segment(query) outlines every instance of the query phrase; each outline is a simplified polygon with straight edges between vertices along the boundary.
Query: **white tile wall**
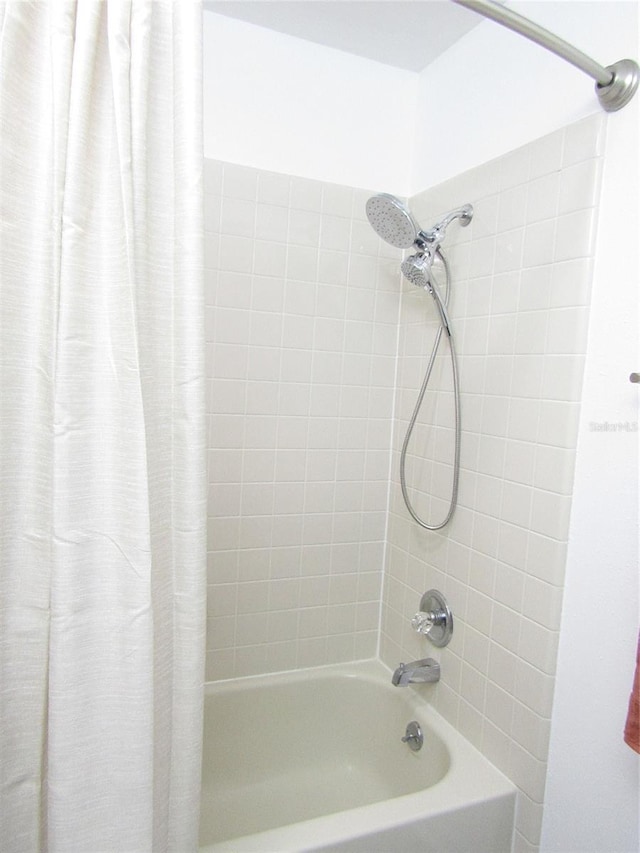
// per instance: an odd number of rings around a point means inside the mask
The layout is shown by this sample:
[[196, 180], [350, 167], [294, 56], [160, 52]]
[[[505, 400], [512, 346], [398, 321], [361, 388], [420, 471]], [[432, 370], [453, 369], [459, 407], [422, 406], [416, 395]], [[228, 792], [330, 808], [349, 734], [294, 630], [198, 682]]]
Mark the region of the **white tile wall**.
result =
[[[453, 207], [471, 201], [476, 211], [470, 227], [450, 226], [445, 244], [453, 277], [450, 310], [454, 327], [462, 393], [463, 433], [459, 503], [452, 523], [441, 533], [426, 533], [408, 518], [398, 487], [399, 450], [437, 327], [431, 299], [407, 285], [399, 301], [398, 254], [375, 236], [363, 215], [367, 192], [211, 161], [205, 162], [209, 448], [209, 515], [208, 678], [222, 678], [374, 656], [380, 631], [380, 655], [389, 666], [429, 653], [442, 659], [442, 682], [426, 688], [438, 709], [520, 786], [516, 850], [536, 850], [539, 838], [588, 316], [594, 233], [604, 127], [599, 115], [564, 129], [411, 199], [411, 207], [425, 226]], [[407, 481], [417, 509], [431, 519], [447, 510], [453, 446], [451, 376], [444, 344], [426, 397], [407, 458]], [[408, 625], [423, 592], [434, 585], [446, 593], [456, 616], [452, 645], [441, 652], [425, 646]], [[382, 614], [379, 607], [385, 544], [386, 562]]]
[[368, 194], [354, 189], [206, 160], [205, 191], [209, 446], [209, 514], [208, 678], [226, 678], [376, 655], [389, 483], [389, 469], [399, 306], [397, 291], [399, 253], [382, 246], [365, 221], [364, 204]]
[[[463, 427], [459, 505], [452, 523], [440, 533], [428, 533], [410, 521], [401, 498], [398, 480], [399, 452], [437, 326], [429, 296], [406, 287], [401, 316], [391, 505], [382, 619], [381, 656], [389, 666], [430, 653], [442, 661], [442, 681], [426, 688], [437, 708], [520, 787], [516, 850], [535, 850], [539, 841], [584, 356], [586, 349], [591, 266], [605, 122], [598, 116], [566, 128], [413, 198], [410, 206], [425, 226], [452, 208], [471, 201], [476, 214], [466, 230], [454, 223], [447, 232], [446, 249], [452, 268], [451, 313], [460, 370]], [[445, 515], [450, 485], [452, 448], [452, 413], [448, 357], [444, 344], [432, 380], [439, 393], [427, 393], [407, 458], [407, 480], [418, 512], [431, 520]], [[409, 622], [424, 590], [439, 587], [449, 599], [456, 625], [451, 645], [440, 653], [412, 632]]]

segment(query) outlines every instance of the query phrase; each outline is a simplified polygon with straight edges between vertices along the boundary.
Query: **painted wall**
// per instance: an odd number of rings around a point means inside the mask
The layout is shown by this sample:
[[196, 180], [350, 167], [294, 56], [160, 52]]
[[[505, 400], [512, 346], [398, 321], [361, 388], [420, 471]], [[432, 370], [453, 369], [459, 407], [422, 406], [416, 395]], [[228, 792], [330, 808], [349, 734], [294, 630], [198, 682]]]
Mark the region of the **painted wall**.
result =
[[205, 11], [204, 16], [204, 145], [205, 157], [353, 187], [381, 189], [408, 196], [413, 150], [414, 110], [418, 84], [417, 75]]
[[[420, 74], [397, 69], [205, 11], [204, 16], [204, 155], [213, 159], [362, 188], [378, 188], [407, 197], [598, 110], [591, 80], [577, 69], [492, 22], [484, 21]], [[605, 64], [637, 53], [636, 1], [618, 0], [588, 2], [568, 1], [512, 3], [512, 8], [534, 19]]]
[[[575, 121], [600, 110], [594, 90], [595, 82], [579, 70], [535, 44], [486, 19], [420, 74], [415, 145], [416, 154], [411, 182], [412, 193], [418, 192]], [[567, 41], [605, 66], [625, 57], [638, 58], [638, 3], [615, 0], [562, 0], [558, 2], [509, 2], [509, 6]]]

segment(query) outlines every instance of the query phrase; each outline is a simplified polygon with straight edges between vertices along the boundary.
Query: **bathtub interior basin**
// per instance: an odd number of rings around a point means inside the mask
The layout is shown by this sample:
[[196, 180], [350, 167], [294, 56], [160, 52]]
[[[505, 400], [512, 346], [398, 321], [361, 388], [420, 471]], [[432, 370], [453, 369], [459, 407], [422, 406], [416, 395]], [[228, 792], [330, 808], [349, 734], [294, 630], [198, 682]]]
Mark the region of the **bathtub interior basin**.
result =
[[[210, 684], [206, 688], [200, 836], [201, 851], [348, 849], [339, 845], [351, 838], [370, 835], [429, 812], [446, 811], [457, 804], [453, 793], [470, 805], [494, 796], [504, 799], [512, 813], [512, 786], [432, 710], [425, 700], [432, 686], [423, 684], [418, 689], [392, 687], [388, 670], [376, 660]], [[425, 741], [420, 751], [412, 751], [402, 739], [409, 721], [419, 722]], [[477, 780], [473, 792], [467, 791], [471, 776]], [[375, 850], [370, 838], [363, 850]]]

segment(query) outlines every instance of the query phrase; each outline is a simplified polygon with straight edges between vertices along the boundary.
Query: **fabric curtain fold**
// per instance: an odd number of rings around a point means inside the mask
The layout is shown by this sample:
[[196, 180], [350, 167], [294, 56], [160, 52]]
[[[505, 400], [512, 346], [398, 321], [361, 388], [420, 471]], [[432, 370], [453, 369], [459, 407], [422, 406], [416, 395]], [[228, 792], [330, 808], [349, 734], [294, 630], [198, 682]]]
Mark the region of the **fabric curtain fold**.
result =
[[202, 254], [201, 4], [145, 0], [59, 1], [0, 3], [0, 464], [2, 515], [0, 546], [0, 833], [4, 852], [188, 851], [197, 849], [205, 624], [205, 478]]

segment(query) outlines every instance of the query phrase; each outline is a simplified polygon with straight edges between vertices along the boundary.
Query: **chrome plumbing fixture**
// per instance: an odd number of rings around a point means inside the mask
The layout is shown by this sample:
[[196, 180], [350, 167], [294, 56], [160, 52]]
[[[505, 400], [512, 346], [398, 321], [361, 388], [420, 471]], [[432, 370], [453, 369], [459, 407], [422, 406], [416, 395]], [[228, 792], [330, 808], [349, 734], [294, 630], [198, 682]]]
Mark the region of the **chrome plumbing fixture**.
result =
[[365, 208], [367, 217], [371, 225], [378, 235], [388, 243], [397, 248], [410, 248], [416, 243], [421, 232], [420, 226], [406, 206], [392, 194], [381, 193], [367, 200]]
[[424, 736], [421, 727], [417, 721], [410, 721], [406, 727], [405, 736], [401, 738], [402, 742], [406, 743], [412, 751], [417, 752], [422, 748], [424, 741]]
[[440, 317], [441, 326], [451, 339], [451, 325], [446, 307], [430, 272], [433, 261], [425, 252], [419, 252], [406, 258], [401, 265], [401, 270], [406, 279], [416, 286], [421, 287], [428, 291], [434, 300]]
[[444, 596], [437, 590], [433, 589], [428, 591], [422, 596], [420, 604], [420, 611], [413, 616], [411, 624], [415, 631], [427, 637], [436, 647], [445, 647], [449, 642], [453, 632], [453, 616]]
[[425, 251], [429, 246], [434, 250], [442, 243], [447, 228], [453, 220], [459, 218], [464, 226], [470, 224], [473, 214], [473, 207], [468, 204], [448, 214], [431, 228], [425, 231], [420, 226], [408, 208], [395, 196], [385, 193], [381, 193], [369, 198], [365, 207], [370, 224], [379, 236], [392, 246], [405, 249], [414, 246]]
[[[459, 387], [456, 358], [451, 323], [448, 313], [448, 305], [450, 293], [450, 276], [448, 264], [440, 247], [449, 225], [457, 218], [464, 227], [469, 224], [473, 216], [473, 207], [467, 204], [449, 213], [428, 230], [423, 230], [407, 207], [396, 197], [383, 193], [370, 198], [366, 204], [366, 213], [370, 223], [379, 236], [396, 248], [406, 248], [415, 247], [418, 251], [404, 260], [401, 265], [402, 274], [414, 285], [429, 292], [434, 301], [440, 322], [417, 401], [407, 429], [400, 456], [400, 480], [403, 498], [410, 515], [423, 528], [433, 531], [441, 529], [449, 522], [456, 507], [459, 475], [460, 441], [461, 428]], [[408, 491], [405, 475], [406, 457], [409, 443], [430, 379], [443, 331], [447, 334], [452, 367], [455, 431], [455, 438], [451, 495], [448, 510], [443, 520], [436, 523], [425, 521], [414, 509]], [[446, 287], [444, 298], [440, 294], [432, 269], [436, 261], [440, 261], [445, 269]]]
[[395, 686], [406, 686], [410, 684], [423, 683], [433, 683], [439, 681], [440, 677], [440, 666], [438, 662], [431, 658], [426, 658], [406, 664], [401, 662], [392, 675], [392, 684]]

